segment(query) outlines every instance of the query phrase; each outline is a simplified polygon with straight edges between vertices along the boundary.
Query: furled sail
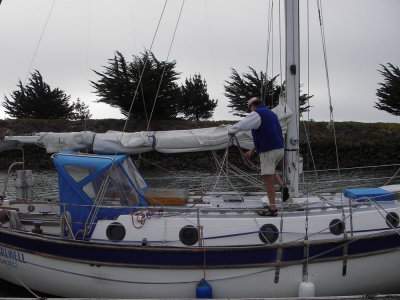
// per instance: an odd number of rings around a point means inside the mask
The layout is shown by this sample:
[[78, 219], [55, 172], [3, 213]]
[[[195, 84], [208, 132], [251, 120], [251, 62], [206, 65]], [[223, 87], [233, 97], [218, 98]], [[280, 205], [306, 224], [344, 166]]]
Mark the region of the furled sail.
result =
[[[39, 143], [44, 145], [48, 153], [54, 153], [66, 150], [80, 151], [89, 150], [99, 154], [114, 154], [116, 153], [135, 154], [147, 152], [154, 150], [163, 153], [177, 153], [218, 150], [226, 147], [229, 140], [227, 132], [228, 125], [222, 125], [217, 127], [183, 130], [159, 131], [126, 132], [110, 131], [103, 133], [95, 133], [90, 131], [61, 133], [43, 132], [36, 136], [8, 136], [4, 140], [14, 140], [23, 143]], [[272, 110], [277, 114], [283, 130], [285, 130], [291, 116], [291, 112], [285, 104], [281, 103]], [[241, 147], [248, 149], [254, 148], [252, 137], [250, 130], [244, 132], [239, 132], [236, 136]]]
[[[185, 130], [159, 131], [153, 132], [137, 132], [133, 133], [111, 132], [96, 135], [93, 145], [93, 152], [101, 154], [112, 153], [118, 150], [118, 153], [130, 153], [132, 154], [146, 152], [153, 150], [164, 153], [176, 153], [189, 152], [206, 151], [224, 149], [229, 141], [227, 133], [227, 125], [220, 125], [222, 126], [208, 128]], [[237, 136], [241, 146], [248, 149], [253, 147], [251, 132], [240, 132]]]

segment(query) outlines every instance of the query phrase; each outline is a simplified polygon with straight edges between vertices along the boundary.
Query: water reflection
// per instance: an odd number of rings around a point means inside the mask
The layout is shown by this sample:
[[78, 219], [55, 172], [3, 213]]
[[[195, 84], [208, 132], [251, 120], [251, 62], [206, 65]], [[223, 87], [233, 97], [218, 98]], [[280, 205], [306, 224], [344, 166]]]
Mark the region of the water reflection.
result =
[[[263, 191], [264, 189], [261, 176], [256, 173], [248, 173], [245, 175], [236, 175], [229, 172], [229, 176], [225, 176], [224, 172], [217, 174], [211, 172], [189, 171], [180, 171], [168, 172], [164, 170], [158, 171], [150, 170], [144, 170], [142, 173], [149, 185], [153, 187], [182, 188], [186, 188], [192, 191], [204, 190], [213, 191], [238, 191], [242, 192], [259, 191]], [[334, 192], [343, 192], [345, 188], [377, 187], [385, 185], [391, 179], [390, 184], [400, 184], [400, 173], [393, 177], [398, 170], [399, 166], [386, 167], [359, 169], [346, 169], [339, 172], [335, 170], [312, 172], [304, 172], [300, 177], [299, 188], [302, 193]], [[33, 171], [34, 187], [35, 192], [44, 200], [53, 200], [58, 199], [58, 191], [57, 174], [55, 170]], [[16, 174], [14, 171], [8, 179], [8, 183], [6, 191], [6, 195], [12, 199], [15, 194], [15, 188]], [[4, 182], [7, 176], [6, 172], [0, 172], [0, 194], [3, 194], [4, 188]]]

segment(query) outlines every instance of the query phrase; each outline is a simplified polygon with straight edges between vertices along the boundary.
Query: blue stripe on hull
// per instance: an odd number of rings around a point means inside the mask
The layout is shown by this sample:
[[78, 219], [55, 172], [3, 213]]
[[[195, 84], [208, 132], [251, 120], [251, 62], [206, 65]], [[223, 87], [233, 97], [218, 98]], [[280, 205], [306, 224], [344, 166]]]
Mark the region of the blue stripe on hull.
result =
[[[31, 252], [40, 255], [53, 256], [60, 259], [81, 261], [86, 263], [103, 264], [119, 264], [148, 267], [154, 266], [177, 267], [203, 267], [204, 259], [203, 249], [199, 248], [151, 247], [132, 246], [116, 244], [107, 245], [96, 243], [54, 239], [28, 234], [15, 233], [0, 229], [0, 243], [6, 246], [17, 248], [22, 251]], [[276, 262], [279, 245], [262, 246], [206, 248], [206, 261], [208, 267], [232, 267], [267, 264]], [[379, 235], [348, 241], [347, 255], [367, 255], [375, 251], [392, 250], [400, 246], [400, 235], [394, 234]], [[343, 246], [347, 243], [343, 240], [316, 242], [310, 244], [309, 252], [311, 258], [320, 259], [332, 259], [343, 256]], [[304, 245], [300, 243], [289, 245], [284, 245], [282, 249], [281, 262], [298, 262], [302, 260]]]

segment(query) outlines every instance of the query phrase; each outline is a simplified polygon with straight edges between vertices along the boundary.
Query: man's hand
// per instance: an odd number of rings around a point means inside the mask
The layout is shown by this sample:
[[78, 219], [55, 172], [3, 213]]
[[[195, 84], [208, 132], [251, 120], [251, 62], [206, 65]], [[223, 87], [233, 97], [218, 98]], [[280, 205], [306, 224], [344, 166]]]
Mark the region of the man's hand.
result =
[[248, 151], [244, 154], [247, 159], [250, 159], [252, 155], [252, 151], [250, 151], [252, 150]]
[[253, 154], [255, 153], [255, 149], [254, 148], [248, 151], [244, 154], [247, 159], [250, 159]]

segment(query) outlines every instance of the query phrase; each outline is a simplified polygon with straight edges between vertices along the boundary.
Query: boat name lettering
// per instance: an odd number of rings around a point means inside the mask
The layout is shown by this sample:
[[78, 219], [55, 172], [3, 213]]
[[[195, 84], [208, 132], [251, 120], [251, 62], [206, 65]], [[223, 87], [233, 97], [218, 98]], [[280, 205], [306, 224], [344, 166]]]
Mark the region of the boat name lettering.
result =
[[0, 257], [2, 257], [6, 259], [18, 262], [25, 263], [24, 256], [24, 254], [18, 251], [13, 250], [5, 248], [0, 246]]

